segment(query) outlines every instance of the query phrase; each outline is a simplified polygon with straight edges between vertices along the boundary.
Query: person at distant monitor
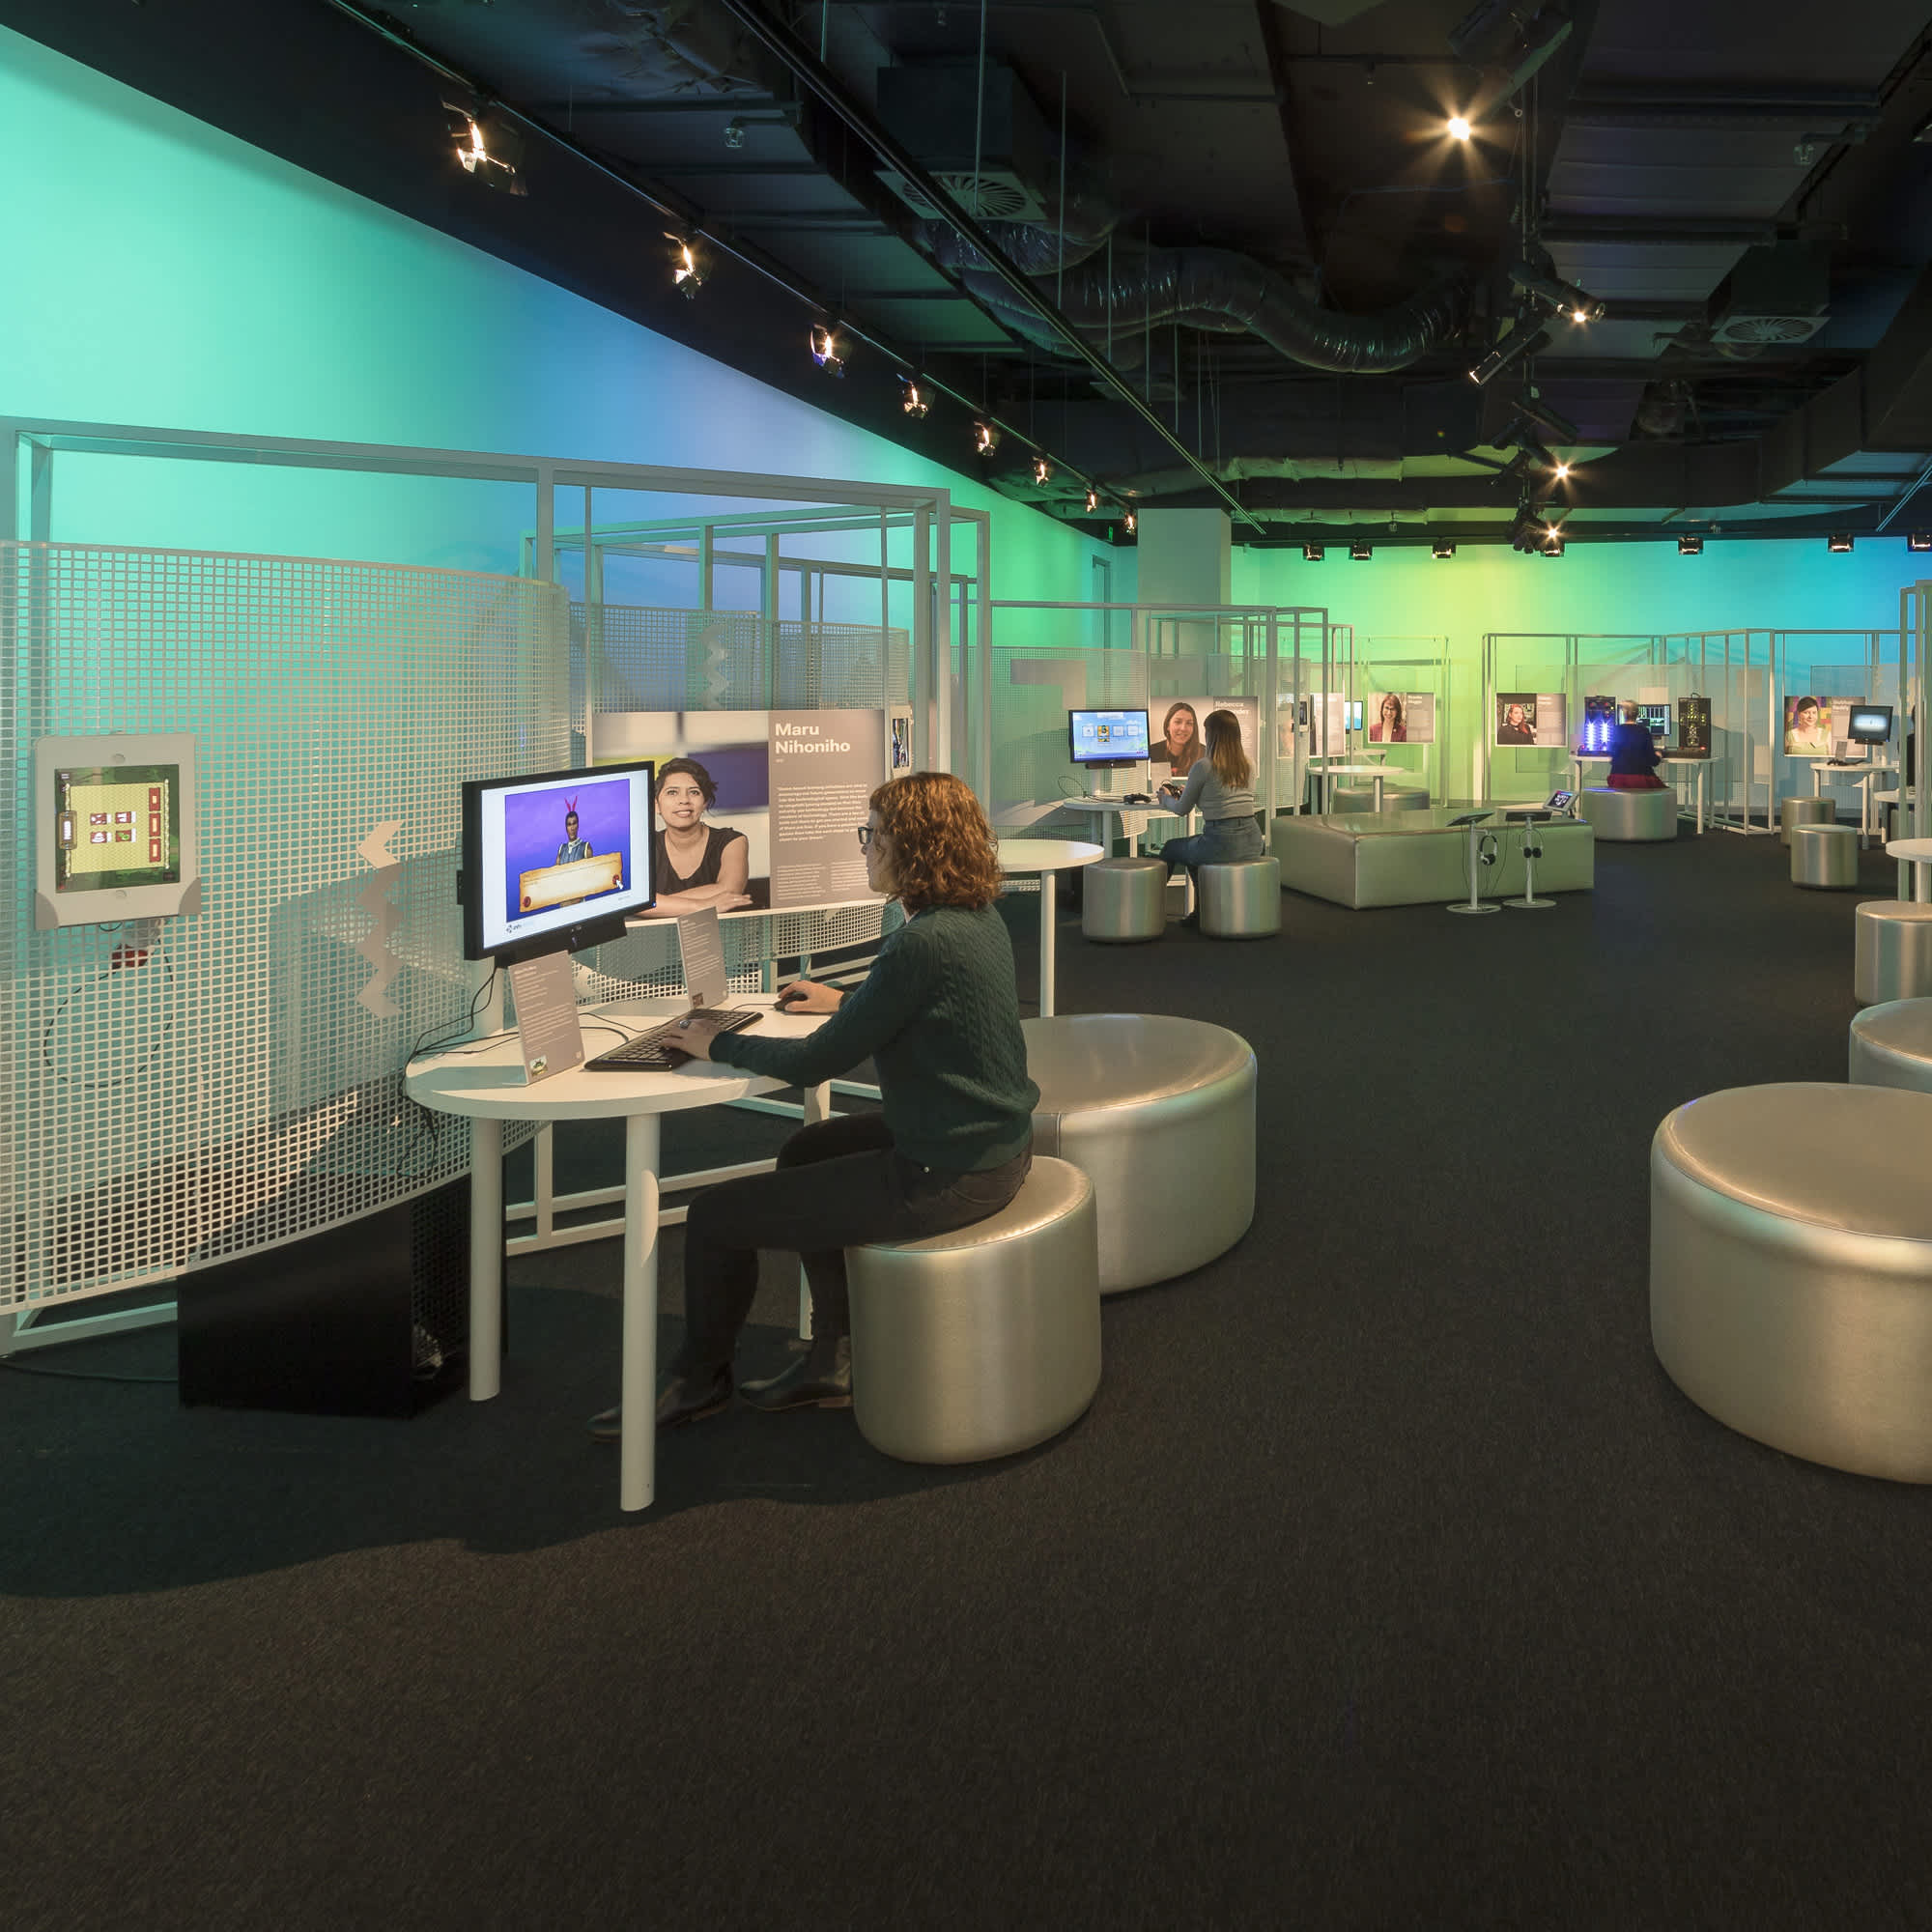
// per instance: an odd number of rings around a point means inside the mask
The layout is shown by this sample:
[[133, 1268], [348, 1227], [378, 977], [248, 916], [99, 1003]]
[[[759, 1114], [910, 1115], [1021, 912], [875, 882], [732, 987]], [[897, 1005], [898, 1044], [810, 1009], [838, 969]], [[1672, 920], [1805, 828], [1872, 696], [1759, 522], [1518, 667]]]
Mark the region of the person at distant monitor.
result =
[[716, 800], [716, 785], [705, 766], [694, 759], [677, 756], [659, 770], [655, 802], [662, 828], [653, 835], [653, 860], [656, 894], [653, 913], [671, 915], [712, 907], [725, 911], [749, 905], [750, 846], [744, 833], [704, 823], [703, 813]]
[[1793, 703], [1787, 727], [1785, 750], [1788, 753], [1830, 753], [1830, 732], [1822, 700], [1809, 695], [1798, 697]]
[[1197, 713], [1188, 702], [1178, 701], [1169, 707], [1163, 722], [1161, 740], [1151, 749], [1151, 759], [1155, 765], [1165, 764], [1172, 773], [1187, 774], [1205, 753]]
[[[699, 1014], [680, 1019], [673, 1039], [681, 1052], [811, 1088], [872, 1059], [882, 1106], [804, 1126], [782, 1146], [774, 1171], [713, 1185], [692, 1200], [684, 1231], [685, 1339], [659, 1395], [655, 1426], [668, 1430], [718, 1413], [733, 1401], [735, 1347], [758, 1287], [761, 1249], [799, 1253], [812, 1296], [812, 1348], [776, 1379], [741, 1385], [747, 1404], [769, 1411], [851, 1405], [846, 1248], [947, 1234], [986, 1219], [1012, 1201], [1029, 1172], [1037, 1088], [1029, 1077], [1010, 941], [995, 903], [1003, 885], [996, 841], [971, 788], [952, 774], [922, 772], [893, 779], [870, 794], [868, 821], [856, 829], [870, 887], [900, 900], [907, 921], [884, 939], [868, 976], [850, 993], [800, 980], [780, 997], [780, 1011], [830, 1016], [804, 1038], [749, 1032], [722, 1034]], [[618, 1440], [622, 1412], [614, 1408], [591, 1421], [599, 1440]]]
[[1252, 784], [1252, 767], [1243, 747], [1238, 715], [1226, 708], [1209, 713], [1206, 727], [1206, 754], [1194, 763], [1184, 784], [1170, 780], [1161, 786], [1155, 801], [1167, 810], [1184, 816], [1198, 807], [1203, 811], [1204, 829], [1200, 834], [1166, 839], [1158, 854], [1168, 862], [1170, 877], [1183, 867], [1192, 874], [1196, 866], [1263, 857], [1264, 847]]
[[1403, 701], [1399, 694], [1389, 693], [1383, 696], [1377, 720], [1370, 729], [1369, 736], [1371, 742], [1389, 743], [1406, 743], [1406, 734]]
[[1621, 790], [1646, 790], [1665, 788], [1655, 771], [1662, 758], [1636, 702], [1628, 700], [1620, 706], [1621, 722], [1610, 729], [1608, 748], [1610, 760], [1607, 781], [1609, 787]]
[[594, 856], [593, 849], [589, 842], [581, 837], [579, 816], [573, 801], [567, 806], [564, 822], [564, 838], [558, 848], [554, 863], [559, 866]]
[[1507, 746], [1531, 746], [1535, 743], [1533, 715], [1528, 707], [1520, 702], [1511, 702], [1506, 706], [1503, 720], [1497, 730], [1497, 744]]

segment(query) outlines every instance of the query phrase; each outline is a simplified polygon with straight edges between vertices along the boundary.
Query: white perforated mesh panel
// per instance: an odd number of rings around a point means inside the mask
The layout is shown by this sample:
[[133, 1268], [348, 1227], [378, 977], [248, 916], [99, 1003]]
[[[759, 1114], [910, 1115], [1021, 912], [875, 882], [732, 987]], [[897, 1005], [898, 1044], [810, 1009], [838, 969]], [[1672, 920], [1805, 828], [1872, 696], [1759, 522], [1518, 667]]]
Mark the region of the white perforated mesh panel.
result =
[[[400, 1072], [413, 1041], [462, 1021], [479, 972], [462, 962], [453, 881], [461, 781], [568, 764], [567, 610], [555, 585], [465, 573], [301, 559], [0, 543], [0, 724], [14, 758], [0, 949], [0, 1187], [9, 1253], [0, 1275], [0, 1305], [126, 1288], [291, 1239], [436, 1185], [468, 1169], [468, 1124], [425, 1116], [400, 1099]], [[30, 795], [34, 738], [115, 731], [195, 733], [200, 759], [203, 911], [139, 932], [103, 926], [32, 930], [33, 839], [45, 817]], [[383, 877], [356, 851], [383, 821], [397, 821]], [[152, 937], [145, 964], [116, 963], [117, 949]]]

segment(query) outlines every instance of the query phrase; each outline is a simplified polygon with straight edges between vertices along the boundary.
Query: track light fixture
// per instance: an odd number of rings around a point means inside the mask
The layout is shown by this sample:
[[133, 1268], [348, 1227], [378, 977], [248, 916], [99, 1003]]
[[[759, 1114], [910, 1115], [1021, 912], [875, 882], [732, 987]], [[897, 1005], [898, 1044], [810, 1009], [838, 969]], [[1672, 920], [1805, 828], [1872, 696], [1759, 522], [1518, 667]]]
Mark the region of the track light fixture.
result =
[[1606, 304], [1577, 285], [1539, 272], [1527, 263], [1518, 262], [1508, 270], [1513, 285], [1526, 297], [1549, 309], [1559, 316], [1578, 324], [1602, 320], [1606, 312]]
[[810, 331], [810, 353], [815, 363], [828, 375], [842, 378], [845, 372], [845, 356], [834, 327], [824, 324], [813, 323]]
[[706, 278], [698, 266], [689, 238], [674, 231], [666, 231], [666, 239], [673, 242], [673, 282], [678, 291], [688, 298], [695, 298]]
[[1923, 553], [1932, 552], [1932, 531], [1916, 531], [1909, 534], [1907, 540], [1908, 551], [1914, 553]]
[[1681, 535], [1676, 542], [1679, 555], [1694, 555], [1701, 554], [1704, 545], [1702, 536]]
[[1550, 533], [1550, 526], [1545, 522], [1541, 508], [1535, 504], [1529, 495], [1525, 494], [1515, 514], [1509, 531], [1509, 541], [1513, 549], [1530, 554], [1540, 550]]
[[1438, 559], [1454, 558], [1457, 547], [1453, 541], [1438, 541], [1432, 543], [1432, 556]]
[[1854, 536], [1847, 532], [1833, 532], [1828, 537], [1828, 551], [1833, 554], [1848, 554], [1854, 550]]
[[1369, 560], [1373, 554], [1373, 546], [1370, 542], [1362, 540], [1353, 540], [1350, 547], [1350, 555], [1351, 560]]
[[522, 136], [505, 118], [488, 113], [479, 103], [444, 99], [442, 103], [458, 161], [466, 173], [486, 185], [516, 196], [526, 196], [527, 191], [520, 171], [525, 154]]
[[1449, 118], [1446, 124], [1446, 131], [1452, 139], [1461, 142], [1466, 142], [1471, 138], [1472, 128], [1470, 121], [1467, 117], [1459, 114]]
[[974, 446], [977, 453], [982, 456], [990, 456], [997, 447], [1000, 439], [998, 431], [989, 423], [983, 420], [977, 420], [974, 426]]
[[1540, 327], [1531, 327], [1526, 320], [1520, 319], [1511, 334], [1467, 373], [1479, 386], [1485, 385], [1513, 365], [1547, 347], [1550, 339], [1548, 329]]
[[902, 412], [908, 418], [923, 419], [928, 414], [930, 404], [929, 399], [915, 379], [902, 377]]
[[1051, 463], [1044, 455], [1037, 455], [1032, 466], [1033, 481], [1038, 486], [1044, 486], [1049, 483], [1053, 472]]
[[1097, 491], [1090, 487], [1086, 493], [1085, 505], [1085, 513], [1092, 514], [1096, 512], [1099, 506], [1099, 499]]
[[1322, 560], [1325, 554], [1325, 547], [1316, 543], [1305, 543], [1302, 547], [1302, 554], [1305, 561], [1315, 562]]
[[1129, 535], [1137, 532], [1137, 513], [1130, 507], [1126, 512], [1124, 518], [1124, 528]]
[[1532, 393], [1515, 400], [1513, 406], [1519, 422], [1512, 425], [1509, 440], [1522, 422], [1526, 422], [1544, 431], [1551, 441], [1573, 444], [1580, 440], [1580, 431], [1575, 422]]
[[1538, 547], [1540, 554], [1548, 556], [1561, 556], [1565, 554], [1567, 541], [1564, 536], [1552, 529]]

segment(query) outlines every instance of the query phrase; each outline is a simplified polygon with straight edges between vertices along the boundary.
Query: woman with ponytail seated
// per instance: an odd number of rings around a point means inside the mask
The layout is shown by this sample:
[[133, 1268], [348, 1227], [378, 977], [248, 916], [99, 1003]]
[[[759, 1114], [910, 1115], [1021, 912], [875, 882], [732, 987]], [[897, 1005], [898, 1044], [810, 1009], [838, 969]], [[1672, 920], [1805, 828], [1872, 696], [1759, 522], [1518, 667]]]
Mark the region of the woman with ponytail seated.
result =
[[1252, 768], [1242, 744], [1239, 719], [1232, 710], [1218, 709], [1209, 714], [1205, 724], [1206, 754], [1194, 763], [1183, 785], [1171, 781], [1161, 786], [1156, 799], [1168, 810], [1184, 816], [1199, 806], [1205, 821], [1202, 833], [1165, 840], [1159, 855], [1169, 863], [1170, 876], [1183, 866], [1191, 874], [1197, 866], [1263, 857], [1264, 845], [1252, 784]]
[[1622, 722], [1610, 731], [1608, 787], [1620, 790], [1655, 790], [1666, 788], [1655, 773], [1662, 759], [1636, 702], [1625, 700], [1621, 706]]

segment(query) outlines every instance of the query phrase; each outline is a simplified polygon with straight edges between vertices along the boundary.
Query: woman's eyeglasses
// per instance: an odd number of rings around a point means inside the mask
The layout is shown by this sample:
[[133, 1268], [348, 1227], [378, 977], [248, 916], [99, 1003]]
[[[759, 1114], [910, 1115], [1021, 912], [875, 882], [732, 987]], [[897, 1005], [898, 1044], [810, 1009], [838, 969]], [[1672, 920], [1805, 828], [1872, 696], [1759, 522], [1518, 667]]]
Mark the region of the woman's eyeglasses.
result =
[[874, 836], [875, 829], [869, 825], [862, 825], [856, 829], [858, 843], [862, 853], [868, 850]]

